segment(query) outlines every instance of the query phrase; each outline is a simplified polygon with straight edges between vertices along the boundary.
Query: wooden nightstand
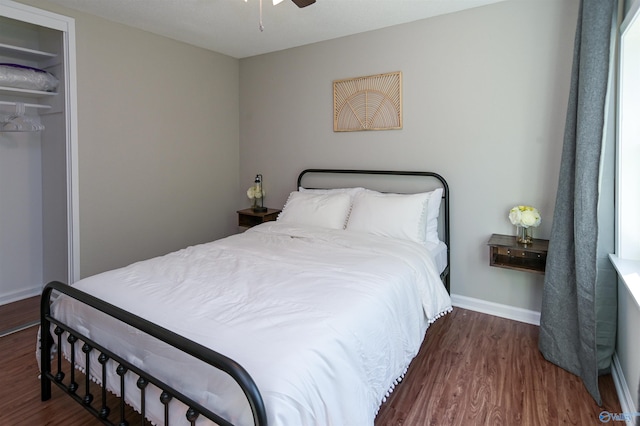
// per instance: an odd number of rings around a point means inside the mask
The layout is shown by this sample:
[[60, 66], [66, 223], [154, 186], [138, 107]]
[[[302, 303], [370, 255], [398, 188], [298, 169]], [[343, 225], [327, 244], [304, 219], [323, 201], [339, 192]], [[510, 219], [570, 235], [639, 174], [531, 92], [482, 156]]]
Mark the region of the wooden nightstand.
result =
[[544, 239], [533, 239], [533, 243], [526, 245], [520, 244], [516, 242], [515, 236], [511, 236], [498, 234], [493, 234], [487, 244], [490, 248], [490, 266], [505, 268], [544, 274], [549, 241]]
[[238, 215], [238, 225], [242, 227], [252, 227], [259, 224], [270, 221], [275, 221], [282, 210], [268, 208], [266, 212], [255, 212], [250, 208], [241, 210], [237, 211]]

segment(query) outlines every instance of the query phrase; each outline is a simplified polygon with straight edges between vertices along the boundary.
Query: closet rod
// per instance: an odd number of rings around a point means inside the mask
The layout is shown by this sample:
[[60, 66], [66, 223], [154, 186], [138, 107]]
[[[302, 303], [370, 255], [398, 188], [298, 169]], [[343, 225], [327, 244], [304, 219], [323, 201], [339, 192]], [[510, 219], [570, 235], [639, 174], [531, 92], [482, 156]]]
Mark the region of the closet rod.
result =
[[[49, 105], [34, 104], [28, 103], [23, 103], [26, 109], [27, 108], [45, 109], [49, 109], [52, 107]], [[4, 105], [9, 106], [17, 106], [18, 102], [2, 101], [0, 101], [0, 106]]]

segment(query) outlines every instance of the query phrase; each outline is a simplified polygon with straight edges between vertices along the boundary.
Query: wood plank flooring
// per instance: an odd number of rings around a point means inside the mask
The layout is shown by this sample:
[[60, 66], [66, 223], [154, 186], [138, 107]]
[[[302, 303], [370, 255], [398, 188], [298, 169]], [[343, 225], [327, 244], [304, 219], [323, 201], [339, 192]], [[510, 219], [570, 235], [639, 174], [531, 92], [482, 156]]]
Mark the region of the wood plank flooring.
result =
[[0, 337], [19, 329], [27, 325], [30, 325], [39, 320], [39, 310], [40, 296], [35, 296], [0, 306]]
[[556, 425], [564, 424], [589, 425], [601, 424], [598, 416], [602, 410], [620, 414], [620, 406], [611, 375], [601, 377], [599, 385], [604, 406], [598, 407], [577, 377], [546, 361], [537, 349], [539, 327], [466, 310], [455, 308], [452, 313], [436, 321], [428, 331], [420, 352], [411, 365], [405, 379], [395, 390], [380, 411], [376, 420], [376, 426], [397, 425]]
[[[420, 352], [411, 365], [405, 378], [380, 409], [374, 426], [401, 425], [557, 425], [562, 424], [599, 425], [598, 414], [604, 410], [619, 414], [620, 407], [611, 376], [601, 377], [602, 408], [593, 401], [577, 377], [545, 361], [537, 349], [538, 327], [457, 308], [452, 313], [438, 320], [429, 330]], [[100, 424], [90, 414], [55, 387], [50, 401], [40, 402], [40, 386], [35, 355], [37, 326], [0, 338], [0, 425], [48, 425], [83, 426]]]
[[[38, 326], [34, 326], [0, 338], [0, 362], [2, 374], [0, 376], [0, 425], [51, 426], [85, 426], [101, 424], [96, 418], [54, 385], [52, 387], [52, 398], [44, 403], [40, 399], [40, 389], [39, 372], [35, 355]], [[126, 418], [130, 425], [141, 424], [140, 416], [127, 406]], [[76, 371], [76, 381], [82, 385], [80, 389], [84, 390], [84, 376]], [[118, 412], [114, 409], [109, 419], [116, 425]], [[111, 395], [109, 402], [110, 407], [117, 407], [116, 398]], [[95, 395], [100, 395], [97, 386], [93, 391]]]

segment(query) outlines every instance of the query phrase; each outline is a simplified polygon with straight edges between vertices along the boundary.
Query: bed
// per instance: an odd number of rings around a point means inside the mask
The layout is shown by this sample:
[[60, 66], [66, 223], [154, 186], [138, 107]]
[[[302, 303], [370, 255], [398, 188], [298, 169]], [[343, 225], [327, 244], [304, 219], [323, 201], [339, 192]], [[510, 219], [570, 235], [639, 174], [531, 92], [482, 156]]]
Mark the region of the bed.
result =
[[[258, 225], [240, 234], [185, 249], [80, 280], [72, 286], [51, 282], [43, 290], [38, 358], [41, 365], [42, 400], [51, 398], [51, 383], [58, 386], [105, 424], [123, 424], [125, 402], [153, 424], [372, 425], [381, 403], [402, 378], [419, 348], [429, 325], [452, 309], [448, 291], [450, 265], [449, 212], [449, 188], [442, 176], [429, 172], [310, 169], [302, 171], [277, 221]], [[107, 393], [119, 396], [119, 407], [107, 406]], [[388, 190], [387, 181], [399, 181], [404, 190]], [[77, 383], [76, 370], [82, 373], [84, 384]]]

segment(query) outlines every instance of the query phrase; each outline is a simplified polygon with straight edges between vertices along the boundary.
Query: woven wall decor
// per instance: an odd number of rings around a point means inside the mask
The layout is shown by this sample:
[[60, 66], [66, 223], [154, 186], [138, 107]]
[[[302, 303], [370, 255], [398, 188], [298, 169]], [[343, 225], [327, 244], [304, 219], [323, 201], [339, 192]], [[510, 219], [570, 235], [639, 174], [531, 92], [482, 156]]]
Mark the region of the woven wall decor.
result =
[[334, 110], [334, 132], [350, 131], [402, 129], [402, 75], [400, 71], [390, 73], [333, 81]]

